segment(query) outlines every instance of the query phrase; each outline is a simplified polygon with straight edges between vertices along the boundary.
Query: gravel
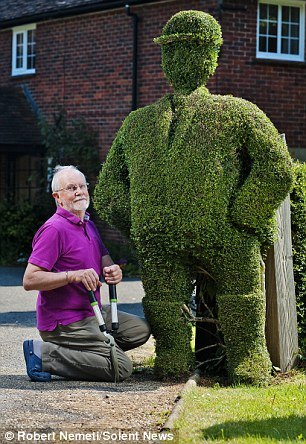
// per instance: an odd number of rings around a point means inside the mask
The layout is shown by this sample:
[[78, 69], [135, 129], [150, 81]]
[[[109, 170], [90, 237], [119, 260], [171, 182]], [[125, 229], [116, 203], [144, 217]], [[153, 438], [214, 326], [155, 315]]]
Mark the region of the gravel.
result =
[[[56, 377], [49, 383], [38, 383], [30, 381], [26, 374], [22, 350], [22, 342], [26, 339], [40, 338], [35, 327], [35, 310], [36, 292], [25, 292], [19, 284], [14, 286], [0, 286], [0, 339], [1, 343], [0, 356], [0, 442], [38, 442], [119, 442], [159, 442], [159, 439], [172, 439], [172, 434], [161, 437], [159, 433], [161, 427], [166, 421], [184, 384], [183, 382], [161, 382], [154, 379], [149, 363], [154, 355], [154, 341], [152, 336], [145, 345], [128, 353], [135, 365], [135, 371], [129, 379], [119, 384], [81, 381], [70, 381]], [[124, 294], [124, 308], [131, 312], [141, 312], [142, 285], [140, 281], [128, 281], [120, 284], [118, 297]]]

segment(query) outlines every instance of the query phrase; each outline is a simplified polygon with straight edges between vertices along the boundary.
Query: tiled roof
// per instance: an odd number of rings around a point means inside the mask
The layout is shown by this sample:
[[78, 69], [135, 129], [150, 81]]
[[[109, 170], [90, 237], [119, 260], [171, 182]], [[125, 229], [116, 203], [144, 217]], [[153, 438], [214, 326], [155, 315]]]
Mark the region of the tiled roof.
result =
[[0, 87], [0, 145], [13, 145], [17, 146], [40, 145], [42, 144], [40, 132], [37, 125], [37, 120], [33, 111], [24, 94], [22, 89], [19, 87]]
[[62, 17], [66, 15], [80, 14], [88, 12], [93, 12], [97, 10], [119, 8], [119, 7], [124, 8], [125, 4], [134, 5], [152, 2], [153, 3], [161, 0], [92, 0], [18, 0], [8, 1], [0, 0], [0, 27], [13, 26], [19, 24], [17, 23], [23, 24], [27, 23], [27, 19], [33, 21], [38, 21], [50, 18], [55, 18]]
[[91, 4], [99, 3], [103, 3], [103, 0], [98, 1], [96, 0], [16, 0], [12, 1], [0, 1], [0, 21], [8, 20], [45, 13], [53, 11], [68, 9], [72, 7], [81, 6]]

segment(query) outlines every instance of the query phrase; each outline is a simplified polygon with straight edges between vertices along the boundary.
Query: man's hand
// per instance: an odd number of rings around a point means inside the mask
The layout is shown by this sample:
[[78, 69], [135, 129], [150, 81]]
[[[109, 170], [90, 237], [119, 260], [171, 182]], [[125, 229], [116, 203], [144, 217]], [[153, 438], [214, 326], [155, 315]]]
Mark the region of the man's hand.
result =
[[84, 269], [73, 271], [69, 271], [68, 274], [68, 282], [71, 283], [83, 283], [83, 284], [87, 290], [91, 290], [94, 291], [103, 284], [99, 281], [99, 276], [93, 268], [89, 268], [91, 269]]
[[122, 272], [120, 266], [116, 264], [114, 264], [110, 266], [105, 266], [102, 271], [105, 281], [108, 284], [118, 284], [122, 279]]
[[83, 283], [86, 289], [94, 291], [102, 285], [99, 279], [99, 277], [95, 270], [91, 268], [89, 269], [71, 270], [60, 272], [51, 272], [33, 264], [28, 263], [24, 276], [23, 282], [25, 290], [34, 290], [47, 291], [62, 287], [71, 283]]

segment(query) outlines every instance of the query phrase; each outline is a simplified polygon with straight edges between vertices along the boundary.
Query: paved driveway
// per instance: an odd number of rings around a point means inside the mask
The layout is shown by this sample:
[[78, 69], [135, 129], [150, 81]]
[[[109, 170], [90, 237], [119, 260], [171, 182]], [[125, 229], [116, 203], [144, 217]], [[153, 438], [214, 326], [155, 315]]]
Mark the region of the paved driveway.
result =
[[[90, 442], [97, 440], [96, 432], [106, 432], [105, 439], [101, 439], [101, 434], [99, 441], [121, 442], [119, 430], [126, 430], [134, 434], [126, 441], [141, 442], [141, 434], [145, 431], [156, 433], [166, 411], [170, 411], [182, 384], [162, 383], [153, 380], [149, 373], [136, 372], [126, 381], [120, 384], [79, 381], [69, 381], [55, 377], [49, 384], [31, 382], [26, 374], [22, 350], [22, 344], [25, 339], [39, 338], [35, 325], [35, 307], [37, 291], [25, 292], [22, 286], [23, 269], [19, 268], [0, 268], [0, 439], [0, 443], [11, 442], [63, 442], [59, 436], [60, 431], [72, 433], [70, 442]], [[117, 285], [119, 308], [137, 314], [142, 314], [141, 300], [144, 294], [140, 280], [127, 280]], [[154, 344], [152, 336], [146, 345], [127, 353], [133, 361], [140, 363], [154, 355]], [[108, 300], [107, 287], [105, 284], [101, 290], [104, 303]], [[77, 433], [89, 433], [88, 437], [81, 436], [81, 440], [77, 439]], [[113, 440], [109, 434], [114, 431]]]

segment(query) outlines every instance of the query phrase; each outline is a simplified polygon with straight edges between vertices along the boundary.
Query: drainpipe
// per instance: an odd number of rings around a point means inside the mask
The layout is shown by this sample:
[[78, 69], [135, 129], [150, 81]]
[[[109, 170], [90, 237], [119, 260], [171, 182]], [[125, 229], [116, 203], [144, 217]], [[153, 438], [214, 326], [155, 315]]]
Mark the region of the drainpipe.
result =
[[138, 60], [137, 52], [138, 46], [138, 23], [139, 19], [137, 15], [137, 14], [131, 12], [130, 10], [130, 6], [131, 5], [127, 4], [125, 6], [125, 10], [128, 16], [132, 17], [133, 21], [133, 59], [132, 82], [132, 111], [137, 109], [137, 82], [138, 66], [137, 68]]

